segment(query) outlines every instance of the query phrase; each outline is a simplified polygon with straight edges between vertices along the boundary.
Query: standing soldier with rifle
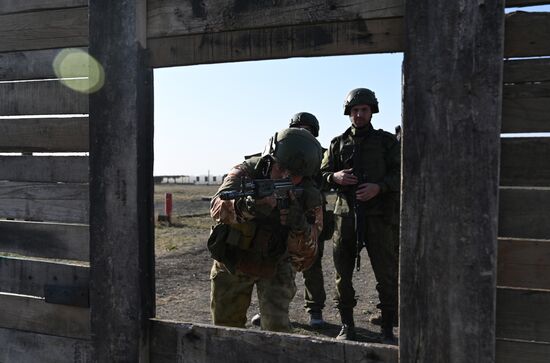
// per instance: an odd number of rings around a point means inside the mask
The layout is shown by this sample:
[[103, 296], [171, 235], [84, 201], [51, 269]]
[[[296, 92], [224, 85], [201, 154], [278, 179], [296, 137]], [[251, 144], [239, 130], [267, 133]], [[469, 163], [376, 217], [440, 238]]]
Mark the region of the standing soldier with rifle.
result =
[[254, 285], [257, 289], [261, 318], [261, 327], [265, 330], [289, 332], [291, 328], [289, 317], [289, 305], [296, 292], [295, 272], [309, 268], [314, 261], [317, 251], [317, 239], [322, 227], [322, 201], [320, 193], [311, 177], [318, 173], [321, 160], [321, 148], [317, 140], [307, 130], [295, 129], [285, 129], [272, 137], [263, 154], [249, 158], [230, 171], [211, 202], [211, 215], [218, 223], [213, 229], [208, 242], [209, 251], [215, 260], [211, 272], [211, 311], [214, 324], [244, 328]]
[[399, 196], [400, 186], [400, 148], [395, 136], [382, 130], [375, 130], [371, 124], [372, 115], [379, 112], [378, 102], [373, 91], [365, 88], [357, 88], [348, 93], [344, 105], [344, 115], [349, 116], [352, 125], [342, 134], [333, 139], [329, 148], [324, 157], [321, 168], [325, 181], [339, 192], [334, 210], [336, 229], [333, 251], [333, 257], [336, 271], [337, 303], [342, 323], [342, 328], [337, 339], [356, 340], [356, 335], [353, 314], [353, 309], [357, 303], [352, 281], [354, 267], [360, 269], [360, 251], [366, 247], [377, 282], [377, 288], [380, 302], [378, 306], [382, 314], [382, 341], [386, 343], [394, 343], [393, 325], [397, 318], [398, 298], [398, 256], [395, 251], [398, 241], [398, 229], [395, 225], [395, 198]]

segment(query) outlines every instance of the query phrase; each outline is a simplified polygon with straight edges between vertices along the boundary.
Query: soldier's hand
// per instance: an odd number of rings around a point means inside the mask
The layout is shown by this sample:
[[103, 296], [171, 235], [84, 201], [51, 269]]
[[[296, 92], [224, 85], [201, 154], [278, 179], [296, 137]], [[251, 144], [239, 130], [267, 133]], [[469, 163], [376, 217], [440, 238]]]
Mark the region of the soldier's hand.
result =
[[362, 201], [367, 201], [373, 198], [377, 195], [379, 194], [381, 189], [379, 185], [374, 183], [365, 183], [360, 185], [359, 185], [356, 191], [356, 196], [357, 200]]
[[337, 172], [332, 175], [332, 181], [337, 184], [345, 186], [346, 185], [352, 185], [357, 184], [358, 180], [356, 176], [354, 175], [353, 174], [353, 169], [349, 168], [351, 169], [345, 169]]
[[254, 205], [255, 203], [255, 207], [256, 215], [265, 216], [269, 216], [273, 210], [277, 205], [277, 201], [275, 197], [276, 196], [269, 196], [260, 199], [256, 199]]
[[280, 210], [281, 222], [282, 225], [286, 225], [293, 230], [299, 231], [303, 231], [308, 228], [307, 219], [305, 213], [297, 200], [292, 192], [289, 192], [290, 203], [289, 204], [289, 208]]

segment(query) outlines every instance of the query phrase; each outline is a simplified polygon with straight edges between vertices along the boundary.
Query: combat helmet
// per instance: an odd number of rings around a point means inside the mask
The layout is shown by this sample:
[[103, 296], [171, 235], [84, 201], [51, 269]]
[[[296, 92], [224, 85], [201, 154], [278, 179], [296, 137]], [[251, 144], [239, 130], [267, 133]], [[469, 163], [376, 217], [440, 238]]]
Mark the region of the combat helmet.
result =
[[318, 137], [320, 128], [319, 123], [317, 119], [313, 114], [306, 112], [298, 112], [291, 118], [289, 126], [291, 128], [295, 127], [306, 126], [310, 127], [312, 132], [313, 136]]
[[264, 157], [269, 156], [275, 161], [279, 163], [293, 175], [308, 176], [314, 176], [319, 172], [322, 156], [322, 151], [321, 146], [315, 137], [308, 130], [297, 128], [288, 128], [278, 132], [271, 138], [263, 153]]
[[370, 106], [373, 114], [379, 112], [378, 101], [376, 97], [374, 92], [368, 89], [364, 88], [357, 88], [349, 92], [344, 103], [344, 115], [350, 115], [351, 108], [357, 105], [366, 104]]

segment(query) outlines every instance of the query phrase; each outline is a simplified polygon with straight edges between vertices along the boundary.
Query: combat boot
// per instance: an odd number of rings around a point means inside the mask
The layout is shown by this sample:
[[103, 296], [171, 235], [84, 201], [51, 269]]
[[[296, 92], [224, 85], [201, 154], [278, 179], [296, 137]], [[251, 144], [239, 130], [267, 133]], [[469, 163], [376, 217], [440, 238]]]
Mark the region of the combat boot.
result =
[[395, 317], [396, 316], [395, 312], [391, 311], [386, 311], [382, 311], [381, 333], [382, 337], [381, 338], [381, 342], [385, 344], [397, 344], [397, 340], [393, 333], [393, 329]]
[[336, 339], [341, 340], [356, 340], [356, 333], [354, 324], [353, 313], [353, 309], [341, 309], [340, 313], [342, 324], [341, 330]]

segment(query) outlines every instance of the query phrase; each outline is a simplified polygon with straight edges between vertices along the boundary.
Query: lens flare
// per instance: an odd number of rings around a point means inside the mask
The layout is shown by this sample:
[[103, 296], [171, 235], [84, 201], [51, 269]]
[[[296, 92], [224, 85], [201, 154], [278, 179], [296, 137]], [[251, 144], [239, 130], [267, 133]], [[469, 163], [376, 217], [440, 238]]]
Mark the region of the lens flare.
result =
[[56, 75], [64, 85], [78, 92], [85, 93], [93, 93], [101, 89], [104, 84], [105, 77], [103, 68], [99, 62], [85, 51], [81, 49], [73, 48], [68, 48], [59, 52], [53, 63], [53, 68]]

